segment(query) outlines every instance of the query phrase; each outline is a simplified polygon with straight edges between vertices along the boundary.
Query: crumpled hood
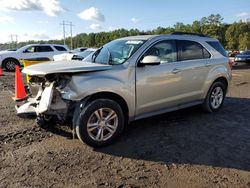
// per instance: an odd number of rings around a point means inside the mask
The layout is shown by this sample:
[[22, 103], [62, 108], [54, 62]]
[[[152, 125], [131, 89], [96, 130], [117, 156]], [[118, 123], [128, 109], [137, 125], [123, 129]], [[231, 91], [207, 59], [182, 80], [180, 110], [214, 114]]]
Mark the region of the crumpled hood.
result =
[[75, 73], [84, 72], [99, 71], [111, 69], [112, 66], [110, 65], [106, 65], [102, 64], [92, 63], [80, 61], [49, 61], [51, 62], [42, 63], [26, 67], [21, 71], [24, 73], [32, 76], [33, 75], [37, 75], [37, 76], [41, 75], [45, 75], [53, 73]]

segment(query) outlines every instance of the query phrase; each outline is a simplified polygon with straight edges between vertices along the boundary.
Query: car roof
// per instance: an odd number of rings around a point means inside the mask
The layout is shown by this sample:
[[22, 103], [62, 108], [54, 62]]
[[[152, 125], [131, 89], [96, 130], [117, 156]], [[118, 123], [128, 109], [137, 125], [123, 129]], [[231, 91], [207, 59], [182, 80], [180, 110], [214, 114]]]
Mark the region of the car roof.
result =
[[42, 46], [46, 45], [59, 46], [65, 46], [67, 45], [59, 44], [41, 44], [37, 43], [39, 44], [29, 44], [24, 46], [35, 46], [33, 45]]
[[175, 34], [163, 34], [161, 35], [145, 35], [131, 36], [118, 39], [119, 40], [149, 40], [154, 38], [157, 39], [179, 39], [186, 40], [184, 39], [193, 40], [197, 40], [214, 41], [219, 41], [216, 39], [212, 38], [208, 36], [201, 36], [193, 34], [181, 34], [183, 35]]

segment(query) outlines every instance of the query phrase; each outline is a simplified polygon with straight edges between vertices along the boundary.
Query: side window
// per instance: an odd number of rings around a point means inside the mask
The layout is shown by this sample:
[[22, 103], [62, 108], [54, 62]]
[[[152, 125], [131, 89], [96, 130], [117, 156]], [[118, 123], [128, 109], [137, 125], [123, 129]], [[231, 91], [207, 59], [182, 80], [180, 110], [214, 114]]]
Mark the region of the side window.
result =
[[67, 51], [64, 47], [60, 46], [54, 46], [57, 51]]
[[199, 59], [210, 58], [211, 55], [210, 54], [202, 45], [198, 43], [193, 41], [183, 40], [179, 40], [177, 41], [179, 56], [179, 61], [192, 60]]
[[145, 56], [151, 55], [156, 56], [158, 56], [160, 59], [162, 64], [163, 63], [176, 62], [177, 61], [176, 44], [174, 40], [167, 40], [165, 41], [159, 42], [153, 46], [148, 50], [147, 51], [144, 55]]
[[36, 51], [39, 52], [51, 52], [54, 50], [49, 46], [37, 46], [37, 47]]
[[35, 46], [30, 46], [32, 47], [27, 48], [24, 52], [28, 53], [32, 53], [35, 52]]

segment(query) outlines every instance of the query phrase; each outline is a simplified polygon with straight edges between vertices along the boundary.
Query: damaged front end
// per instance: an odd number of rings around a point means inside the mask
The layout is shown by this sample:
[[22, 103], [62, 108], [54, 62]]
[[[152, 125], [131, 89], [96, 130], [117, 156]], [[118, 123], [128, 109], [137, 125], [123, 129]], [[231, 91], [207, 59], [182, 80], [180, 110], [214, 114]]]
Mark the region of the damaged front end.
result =
[[29, 81], [30, 93], [30, 97], [21, 105], [17, 106], [17, 114], [20, 115], [26, 114], [33, 115], [37, 116], [38, 120], [47, 121], [51, 120], [53, 118], [60, 122], [66, 122], [69, 118], [73, 116], [72, 112], [74, 107], [74, 102], [62, 98], [61, 95], [63, 93], [62, 89], [65, 88], [71, 79], [71, 75], [67, 74], [51, 74], [43, 76], [31, 76], [31, 79]]

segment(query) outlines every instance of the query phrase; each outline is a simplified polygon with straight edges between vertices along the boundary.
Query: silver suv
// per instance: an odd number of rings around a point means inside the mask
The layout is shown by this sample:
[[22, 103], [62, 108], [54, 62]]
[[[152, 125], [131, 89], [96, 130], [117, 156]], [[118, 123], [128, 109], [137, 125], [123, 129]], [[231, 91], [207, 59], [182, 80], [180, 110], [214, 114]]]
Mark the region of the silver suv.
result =
[[83, 61], [65, 62], [56, 62], [52, 64], [38, 64], [26, 68], [22, 71], [31, 76], [31, 86], [39, 85], [40, 89], [35, 97], [28, 99], [28, 101], [17, 109], [19, 114], [26, 113], [36, 113], [38, 124], [49, 123], [56, 120], [56, 123], [71, 123], [73, 132], [77, 135], [80, 140], [94, 147], [99, 147], [112, 143], [122, 132], [126, 124], [132, 121], [151, 116], [196, 105], [202, 105], [205, 110], [209, 112], [216, 112], [221, 108], [231, 79], [231, 70], [229, 66], [226, 52], [221, 45], [218, 40], [202, 35], [186, 33], [175, 33], [170, 35], [136, 36], [118, 39], [111, 42], [98, 49], [95, 53], [87, 58]]

